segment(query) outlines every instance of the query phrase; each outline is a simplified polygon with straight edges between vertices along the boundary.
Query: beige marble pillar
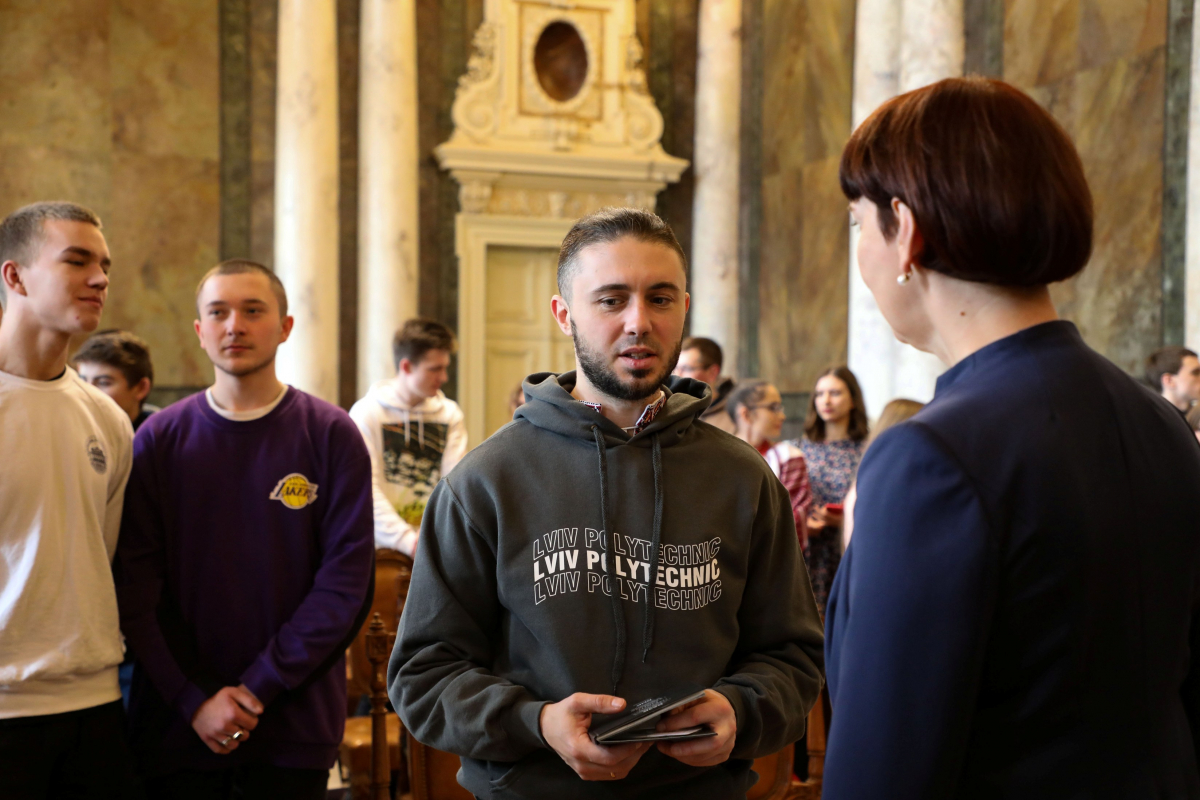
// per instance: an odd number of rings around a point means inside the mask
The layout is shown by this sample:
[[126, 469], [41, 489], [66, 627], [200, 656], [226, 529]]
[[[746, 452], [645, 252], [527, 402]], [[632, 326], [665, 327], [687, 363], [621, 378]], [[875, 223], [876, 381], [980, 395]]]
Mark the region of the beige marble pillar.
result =
[[275, 219], [275, 269], [286, 287], [295, 324], [290, 340], [279, 349], [278, 368], [281, 380], [333, 403], [338, 400], [338, 292], [339, 234], [338, 203], [339, 187], [338, 116], [335, 0], [279, 0], [278, 35]]
[[360, 77], [358, 362], [357, 381], [360, 396], [374, 382], [394, 375], [391, 345], [394, 332], [404, 320], [417, 315], [418, 255], [418, 126], [415, 0], [363, 0], [361, 11], [361, 68]]
[[[894, 396], [894, 375], [900, 347], [860, 274], [857, 259], [858, 230], [850, 227], [850, 244], [848, 334], [848, 364], [859, 380], [869, 416], [877, 417], [885, 403]], [[854, 78], [851, 121], [856, 129], [880, 104], [899, 93], [900, 63], [900, 40], [903, 0], [858, 0], [856, 12]]]
[[741, 0], [701, 0], [699, 14], [696, 103], [695, 116], [693, 240], [691, 260], [691, 330], [694, 335], [710, 337], [723, 347], [726, 373], [738, 375], [739, 325], [739, 172], [741, 77]]
[[[963, 75], [965, 42], [963, 22], [963, 0], [904, 0], [900, 52], [900, 92], [907, 92], [949, 77]], [[934, 356], [907, 345], [900, 345], [893, 389], [895, 396], [927, 401], [933, 397], [937, 378], [945, 369], [945, 365]]]
[[[857, 11], [855, 73], [853, 112], [855, 127], [886, 99], [942, 79], [962, 74], [964, 55], [963, 0], [859, 0]], [[857, 239], [852, 230], [848, 346], [850, 366], [860, 380], [869, 415], [876, 417], [888, 401], [901, 396], [927, 402], [933, 394], [937, 377], [945, 368], [936, 357], [897, 342], [860, 276], [856, 259]]]

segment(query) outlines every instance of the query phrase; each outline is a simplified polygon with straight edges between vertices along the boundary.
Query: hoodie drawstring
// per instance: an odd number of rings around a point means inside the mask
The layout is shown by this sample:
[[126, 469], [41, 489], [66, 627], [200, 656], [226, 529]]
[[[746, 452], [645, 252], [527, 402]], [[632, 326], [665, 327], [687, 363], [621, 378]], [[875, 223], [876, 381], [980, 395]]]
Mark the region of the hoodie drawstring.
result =
[[[592, 425], [591, 430], [597, 447], [600, 485], [601, 521], [607, 540], [606, 545], [607, 553], [611, 558], [605, 558], [605, 572], [610, 582], [610, 604], [612, 609], [615, 635], [615, 650], [612, 671], [612, 690], [615, 694], [624, 669], [626, 641], [624, 615], [620, 597], [620, 592], [613, 574], [613, 562], [616, 557], [615, 534], [609, 523], [608, 510], [608, 483], [606, 449], [603, 434], [598, 426]], [[651, 439], [654, 494], [654, 506], [648, 590], [643, 609], [643, 647], [642, 662], [646, 661], [654, 636], [654, 592], [659, 561], [664, 499], [660, 435], [656, 432]]]
[[659, 434], [655, 433], [652, 438], [652, 457], [654, 492], [654, 507], [648, 592], [643, 612], [643, 664], [647, 659], [649, 650], [653, 641], [654, 632], [655, 586], [660, 547], [664, 497], [663, 487], [660, 438]]
[[613, 560], [615, 556], [615, 537], [608, 518], [608, 496], [606, 450], [602, 430], [594, 424], [591, 428], [598, 451], [601, 509], [601, 522], [607, 538], [606, 551], [611, 558], [605, 558], [605, 572], [610, 582], [610, 604], [612, 609], [616, 642], [612, 672], [612, 692], [616, 693], [618, 684], [623, 674], [626, 641], [624, 618], [619, 592], [613, 572]]

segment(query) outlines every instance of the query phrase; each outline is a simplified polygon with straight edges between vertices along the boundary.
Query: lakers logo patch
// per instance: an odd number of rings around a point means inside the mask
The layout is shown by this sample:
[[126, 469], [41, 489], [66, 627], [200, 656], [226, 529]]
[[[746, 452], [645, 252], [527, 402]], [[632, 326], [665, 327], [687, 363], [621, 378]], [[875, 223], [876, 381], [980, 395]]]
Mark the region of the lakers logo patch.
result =
[[292, 473], [280, 480], [270, 494], [269, 499], [279, 501], [288, 508], [295, 510], [301, 509], [314, 502], [317, 498], [318, 485], [309, 481], [304, 475], [297, 473]]

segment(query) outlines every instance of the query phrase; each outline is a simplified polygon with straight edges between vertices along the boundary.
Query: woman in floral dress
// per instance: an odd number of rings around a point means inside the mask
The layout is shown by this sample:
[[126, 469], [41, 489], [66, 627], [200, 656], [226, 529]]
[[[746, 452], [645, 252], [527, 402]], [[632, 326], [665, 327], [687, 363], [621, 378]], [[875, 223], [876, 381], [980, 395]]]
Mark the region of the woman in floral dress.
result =
[[869, 433], [869, 425], [861, 390], [854, 374], [845, 365], [827, 370], [819, 377], [811, 399], [805, 423], [805, 436], [799, 443], [807, 465], [812, 494], [813, 511], [808, 520], [808, 543], [806, 559], [817, 604], [823, 616], [828, 597], [841, 556], [841, 531], [843, 516], [841, 509], [828, 507], [842, 504], [851, 485]]

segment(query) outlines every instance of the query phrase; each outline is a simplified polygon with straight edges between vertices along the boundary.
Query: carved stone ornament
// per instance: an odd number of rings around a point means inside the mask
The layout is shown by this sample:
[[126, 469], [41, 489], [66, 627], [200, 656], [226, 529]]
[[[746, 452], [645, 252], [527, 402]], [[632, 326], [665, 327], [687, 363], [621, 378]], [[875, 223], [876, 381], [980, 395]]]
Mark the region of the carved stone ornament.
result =
[[688, 162], [666, 154], [660, 145], [664, 121], [648, 90], [641, 44], [636, 35], [634, 0], [485, 0], [484, 21], [476, 31], [466, 73], [460, 77], [452, 114], [454, 134], [436, 150], [441, 165], [459, 179], [461, 211], [469, 214], [500, 213], [568, 218], [591, 210], [592, 199], [630, 198], [639, 206], [653, 208], [656, 194], [680, 176]]

